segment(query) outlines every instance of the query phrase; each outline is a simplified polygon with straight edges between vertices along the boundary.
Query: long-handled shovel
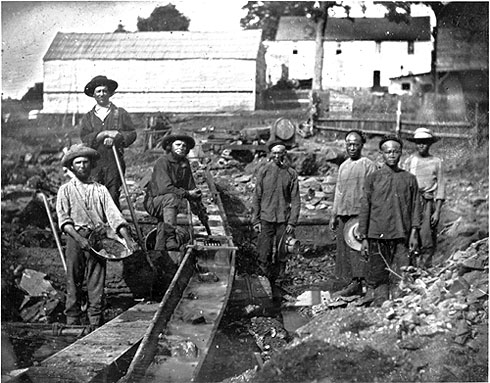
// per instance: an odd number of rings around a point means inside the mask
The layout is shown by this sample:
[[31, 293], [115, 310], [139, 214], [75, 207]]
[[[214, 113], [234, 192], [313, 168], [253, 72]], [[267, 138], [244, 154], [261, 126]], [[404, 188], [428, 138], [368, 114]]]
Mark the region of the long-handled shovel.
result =
[[60, 239], [57, 231], [56, 226], [52, 217], [49, 204], [47, 198], [45, 194], [41, 192], [37, 193], [42, 197], [46, 210], [49, 220], [52, 231], [55, 238], [56, 243], [60, 256], [64, 268], [65, 274], [67, 271], [67, 267]]
[[115, 146], [113, 145], [112, 147], [117, 166], [122, 183], [123, 188], [132, 219], [137, 233], [139, 245], [145, 254], [148, 263], [153, 271], [156, 272], [157, 270], [155, 266], [151, 260], [148, 254], [141, 230], [140, 229], [138, 222], [131, 200], [129, 192], [120, 160], [119, 155]]

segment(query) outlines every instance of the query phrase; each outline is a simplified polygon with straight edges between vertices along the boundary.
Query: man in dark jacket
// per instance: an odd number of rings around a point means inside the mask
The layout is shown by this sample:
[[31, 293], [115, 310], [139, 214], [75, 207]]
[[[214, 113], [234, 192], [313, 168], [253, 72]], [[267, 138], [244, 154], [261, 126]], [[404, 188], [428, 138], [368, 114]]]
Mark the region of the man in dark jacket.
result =
[[95, 99], [97, 104], [82, 118], [81, 123], [80, 137], [83, 143], [99, 152], [100, 158], [92, 174], [95, 181], [107, 187], [118, 208], [120, 207], [119, 203], [120, 189], [122, 182], [117, 166], [112, 147], [115, 146], [117, 150], [123, 172], [125, 171], [125, 164], [123, 156], [124, 149], [130, 146], [136, 139], [136, 132], [130, 117], [127, 111], [112, 104], [110, 100], [118, 86], [116, 81], [109, 79], [105, 76], [95, 76], [85, 87], [84, 92], [86, 95]]
[[273, 142], [269, 146], [272, 156], [272, 160], [262, 167], [257, 174], [256, 187], [253, 202], [253, 213], [252, 222], [254, 230], [259, 234], [257, 248], [258, 246], [259, 267], [262, 274], [268, 278], [272, 285], [275, 282], [284, 266], [279, 261], [273, 262], [272, 258], [273, 246], [277, 249], [280, 239], [284, 233], [292, 234], [299, 218], [300, 206], [299, 186], [297, 173], [286, 161], [286, 146], [279, 142]]
[[398, 166], [402, 152], [402, 141], [396, 136], [386, 136], [380, 142], [379, 147], [383, 156], [384, 164], [381, 168], [368, 176], [365, 185], [365, 192], [361, 201], [361, 210], [359, 216], [359, 234], [362, 240], [361, 253], [368, 257], [368, 267], [366, 279], [368, 290], [365, 301], [372, 299], [375, 305], [380, 305], [389, 297], [391, 289], [392, 297], [398, 293], [398, 287], [400, 267], [410, 265], [410, 253], [418, 248], [418, 233], [421, 223], [421, 216], [419, 190], [416, 177]]
[[149, 214], [158, 219], [155, 250], [162, 250], [173, 251], [178, 250], [181, 245], [175, 233], [178, 210], [181, 201], [185, 199], [191, 201], [191, 208], [195, 214], [200, 215], [206, 211], [201, 201], [202, 193], [196, 186], [189, 161], [186, 157], [189, 152], [195, 145], [194, 139], [186, 134], [179, 135], [168, 135], [163, 138], [162, 145], [166, 152], [163, 156], [158, 159], [154, 167], [151, 179], [147, 187], [144, 205]]

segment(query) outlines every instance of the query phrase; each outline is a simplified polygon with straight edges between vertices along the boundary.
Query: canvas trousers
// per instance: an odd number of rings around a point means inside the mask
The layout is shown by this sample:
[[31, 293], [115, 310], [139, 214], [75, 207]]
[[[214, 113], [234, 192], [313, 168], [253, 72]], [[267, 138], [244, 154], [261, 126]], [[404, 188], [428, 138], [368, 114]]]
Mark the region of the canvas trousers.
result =
[[[86, 281], [88, 299], [87, 313], [89, 321], [91, 325], [98, 326], [103, 323], [103, 313], [104, 291], [106, 268], [106, 260], [80, 248], [79, 243], [70, 236], [67, 237], [66, 257], [67, 273], [67, 292], [65, 308], [65, 314], [67, 317], [67, 324], [80, 324], [81, 316], [82, 312], [81, 309], [83, 294], [83, 285]], [[85, 237], [88, 237], [89, 231], [78, 232]]]
[[176, 194], [170, 193], [169, 194], [161, 195], [151, 198], [146, 201], [145, 208], [149, 214], [157, 218], [158, 219], [157, 226], [157, 233], [156, 237], [155, 250], [160, 250], [160, 251], [174, 248], [177, 243], [176, 232], [176, 226], [178, 209], [181, 199]]

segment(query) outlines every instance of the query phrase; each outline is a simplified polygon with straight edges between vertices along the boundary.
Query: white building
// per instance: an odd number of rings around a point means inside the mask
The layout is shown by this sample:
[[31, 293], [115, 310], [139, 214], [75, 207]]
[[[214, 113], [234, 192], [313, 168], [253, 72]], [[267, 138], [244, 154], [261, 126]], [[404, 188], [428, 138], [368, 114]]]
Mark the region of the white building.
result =
[[[389, 87], [390, 78], [416, 73], [430, 72], [432, 48], [430, 17], [412, 17], [409, 24], [391, 22], [384, 18], [328, 18], [324, 42], [324, 59], [322, 85], [324, 89], [353, 88], [370, 88]], [[265, 42], [267, 48], [266, 57], [268, 82], [274, 84], [280, 79], [308, 79], [313, 78], [315, 50], [315, 21], [306, 17], [281, 17], [275, 41]]]
[[132, 113], [162, 112], [217, 112], [243, 110], [250, 111], [260, 107], [265, 81], [265, 68], [264, 51], [261, 41], [261, 30], [232, 32], [150, 32], [128, 33], [57, 33], [44, 58], [44, 100], [42, 113], [86, 113], [94, 104], [94, 100], [82, 93], [85, 86], [95, 75], [104, 75], [119, 82], [119, 86], [112, 100]]

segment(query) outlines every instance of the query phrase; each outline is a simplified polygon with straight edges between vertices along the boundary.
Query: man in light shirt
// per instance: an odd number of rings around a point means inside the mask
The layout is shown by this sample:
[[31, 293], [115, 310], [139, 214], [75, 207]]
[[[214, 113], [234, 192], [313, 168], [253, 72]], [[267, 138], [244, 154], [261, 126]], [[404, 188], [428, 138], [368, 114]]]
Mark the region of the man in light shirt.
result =
[[87, 96], [95, 98], [96, 103], [95, 107], [83, 117], [80, 124], [80, 137], [83, 143], [99, 152], [100, 158], [95, 169], [93, 169], [92, 175], [94, 180], [106, 186], [116, 205], [119, 208], [120, 189], [122, 185], [122, 181], [117, 166], [112, 147], [115, 146], [117, 150], [123, 172], [125, 171], [125, 164], [123, 156], [125, 148], [129, 147], [136, 139], [136, 132], [131, 119], [127, 111], [122, 108], [115, 106], [110, 100], [118, 86], [116, 81], [109, 79], [105, 76], [95, 76], [85, 87], [84, 92]]
[[430, 146], [438, 140], [428, 128], [418, 128], [414, 133], [414, 137], [408, 139], [416, 144], [417, 152], [411, 155], [404, 163], [402, 167], [406, 170], [415, 175], [419, 186], [422, 212], [422, 224], [419, 232], [420, 238], [420, 254], [417, 262], [419, 267], [427, 268], [432, 266], [432, 259], [436, 249], [437, 237], [437, 226], [439, 222], [443, 203], [446, 197], [445, 190], [445, 180], [442, 160], [430, 154]]
[[366, 261], [361, 257], [360, 252], [350, 248], [346, 242], [344, 236], [344, 227], [348, 220], [359, 215], [361, 204], [361, 198], [364, 191], [364, 185], [366, 177], [377, 169], [375, 165], [370, 159], [362, 156], [362, 152], [363, 146], [366, 141], [364, 134], [360, 131], [356, 130], [352, 130], [345, 135], [345, 148], [349, 158], [340, 165], [336, 184], [332, 214], [330, 221], [330, 230], [336, 231], [337, 243], [337, 248], [335, 269], [335, 273], [337, 277], [348, 282], [348, 286], [339, 292], [342, 295], [356, 295], [362, 293], [362, 281], [365, 277], [365, 267]]

